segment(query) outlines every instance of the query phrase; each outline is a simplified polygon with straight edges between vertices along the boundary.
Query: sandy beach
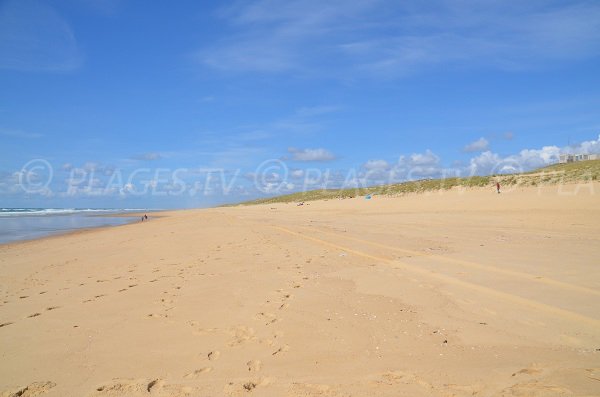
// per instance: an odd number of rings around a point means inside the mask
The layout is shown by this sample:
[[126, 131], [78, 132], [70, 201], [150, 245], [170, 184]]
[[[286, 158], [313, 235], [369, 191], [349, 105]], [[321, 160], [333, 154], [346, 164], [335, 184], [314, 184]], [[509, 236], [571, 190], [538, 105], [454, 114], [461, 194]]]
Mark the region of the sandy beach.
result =
[[391, 198], [380, 197], [308, 202], [301, 206], [291, 203], [166, 212], [143, 222], [0, 246], [0, 396], [406, 396], [600, 396], [600, 183], [582, 185], [517, 188], [496, 195], [494, 188], [456, 190]]

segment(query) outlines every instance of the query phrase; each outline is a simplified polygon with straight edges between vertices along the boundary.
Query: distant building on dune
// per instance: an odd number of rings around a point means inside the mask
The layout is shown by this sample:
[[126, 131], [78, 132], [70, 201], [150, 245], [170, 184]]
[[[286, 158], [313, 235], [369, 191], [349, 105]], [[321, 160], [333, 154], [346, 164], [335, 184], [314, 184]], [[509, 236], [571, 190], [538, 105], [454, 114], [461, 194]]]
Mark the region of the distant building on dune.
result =
[[559, 163], [567, 163], [583, 161], [592, 160], [596, 160], [600, 159], [600, 154], [561, 154], [559, 157]]

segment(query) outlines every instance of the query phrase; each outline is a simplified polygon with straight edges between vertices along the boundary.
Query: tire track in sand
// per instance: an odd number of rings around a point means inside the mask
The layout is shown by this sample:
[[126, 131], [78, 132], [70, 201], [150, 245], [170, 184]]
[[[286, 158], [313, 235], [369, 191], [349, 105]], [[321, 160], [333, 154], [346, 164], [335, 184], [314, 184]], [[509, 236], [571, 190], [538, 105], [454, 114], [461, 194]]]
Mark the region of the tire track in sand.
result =
[[600, 320], [586, 316], [582, 314], [574, 312], [504, 292], [480, 285], [464, 281], [453, 277], [423, 269], [417, 266], [396, 260], [382, 257], [370, 254], [348, 247], [337, 244], [318, 238], [310, 236], [279, 226], [270, 226], [276, 230], [320, 244], [348, 252], [361, 257], [384, 263], [391, 264], [401, 265], [407, 270], [422, 275], [440, 280], [447, 283], [457, 285], [489, 295], [499, 299], [546, 312], [565, 319], [587, 324], [600, 329]]
[[537, 276], [529, 273], [495, 267], [496, 266], [486, 265], [470, 261], [433, 254], [429, 254], [417, 251], [387, 245], [375, 242], [324, 230], [316, 228], [308, 228], [299, 226], [299, 228], [309, 231], [313, 231], [338, 237], [344, 239], [362, 243], [385, 249], [409, 254], [414, 256], [430, 258], [441, 261], [458, 264], [463, 266], [523, 279], [552, 286], [600, 296], [600, 290], [593, 289], [564, 282], [545, 277]]

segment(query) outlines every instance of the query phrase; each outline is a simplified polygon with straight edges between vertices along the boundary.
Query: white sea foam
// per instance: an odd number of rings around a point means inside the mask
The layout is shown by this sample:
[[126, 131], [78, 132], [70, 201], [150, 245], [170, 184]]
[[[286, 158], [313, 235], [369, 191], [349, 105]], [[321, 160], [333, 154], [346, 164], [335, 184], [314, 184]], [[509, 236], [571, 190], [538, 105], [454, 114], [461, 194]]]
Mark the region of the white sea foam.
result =
[[114, 213], [118, 214], [122, 213], [131, 212], [148, 211], [144, 209], [119, 209], [97, 208], [0, 208], [0, 217], [31, 216], [53, 216], [77, 214]]

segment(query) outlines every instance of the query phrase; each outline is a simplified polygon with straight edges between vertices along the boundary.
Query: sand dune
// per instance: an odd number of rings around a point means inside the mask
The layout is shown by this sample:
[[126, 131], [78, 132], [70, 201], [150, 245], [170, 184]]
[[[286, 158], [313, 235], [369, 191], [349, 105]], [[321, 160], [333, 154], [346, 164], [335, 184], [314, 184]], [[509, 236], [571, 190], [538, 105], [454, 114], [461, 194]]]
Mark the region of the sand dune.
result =
[[499, 195], [488, 189], [467, 189], [392, 198], [333, 200], [296, 204], [278, 204], [170, 212], [146, 222], [0, 246], [0, 396], [584, 396], [600, 396], [600, 183], [580, 186], [517, 188]]

